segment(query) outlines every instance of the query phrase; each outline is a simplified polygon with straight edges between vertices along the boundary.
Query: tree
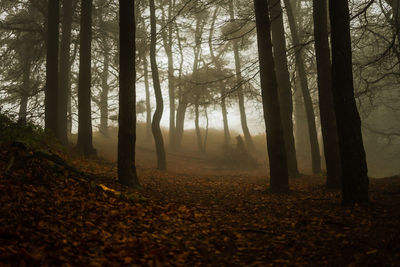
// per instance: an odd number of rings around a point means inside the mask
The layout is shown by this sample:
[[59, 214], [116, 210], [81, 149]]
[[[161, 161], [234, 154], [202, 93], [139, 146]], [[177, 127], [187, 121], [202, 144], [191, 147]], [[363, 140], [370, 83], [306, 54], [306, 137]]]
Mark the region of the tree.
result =
[[51, 1], [48, 1], [47, 34], [47, 53], [46, 76], [45, 103], [45, 129], [52, 131], [58, 138], [58, 121], [57, 117], [58, 101], [58, 76], [58, 67], [59, 37], [59, 0], [55, 0]]
[[119, 84], [120, 88], [119, 93], [119, 116], [118, 120], [119, 124], [118, 137], [118, 179], [120, 183], [132, 186], [138, 186], [139, 182], [137, 176], [135, 162], [136, 123], [136, 102], [135, 83], [136, 77], [135, 64], [135, 24], [134, 20], [135, 12], [135, 5], [134, 1], [119, 0], [120, 38], [120, 53], [119, 57], [120, 63]]
[[342, 183], [343, 189], [342, 200], [344, 204], [364, 203], [368, 203], [368, 191], [369, 181], [367, 173], [367, 167], [361, 131], [361, 122], [355, 101], [352, 68], [352, 53], [351, 48], [350, 25], [348, 2], [345, 0], [329, 0], [329, 8], [331, 25], [332, 59], [332, 86], [334, 103], [337, 122], [338, 136], [342, 170]]
[[160, 121], [162, 117], [163, 111], [163, 101], [159, 78], [157, 62], [156, 61], [156, 44], [157, 40], [155, 7], [154, 0], [150, 0], [150, 12], [151, 34], [150, 55], [150, 59], [152, 74], [154, 90], [156, 99], [156, 108], [153, 116], [152, 127], [152, 131], [156, 147], [157, 157], [157, 163], [158, 169], [162, 170], [166, 170], [166, 158], [163, 138], [160, 126]]
[[79, 63], [79, 77], [78, 100], [78, 134], [77, 147], [86, 157], [95, 153], [92, 143], [92, 130], [91, 107], [91, 52], [92, 30], [92, 0], [82, 0], [81, 5], [81, 19], [80, 44], [80, 48], [79, 52], [80, 56]]
[[[239, 106], [240, 116], [242, 128], [246, 143], [247, 147], [250, 151], [254, 151], [255, 147], [247, 124], [247, 120], [244, 102], [244, 97], [242, 85], [243, 81], [241, 71], [241, 63], [240, 58], [239, 47], [236, 39], [233, 39], [232, 43], [233, 47], [234, 56], [235, 64], [236, 75], [238, 87], [237, 89]], [[230, 20], [233, 22], [235, 19], [233, 0], [229, 2], [229, 10]]]
[[67, 111], [68, 107], [68, 98], [70, 94], [70, 55], [71, 33], [73, 13], [73, 0], [64, 0], [62, 8], [63, 15], [62, 26], [62, 33], [60, 49], [60, 64], [59, 83], [58, 106], [58, 129], [60, 141], [64, 144], [68, 143]]
[[283, 20], [283, 14], [280, 0], [268, 0], [271, 17], [271, 24], [273, 48], [275, 64], [275, 69], [278, 82], [278, 89], [283, 130], [284, 134], [285, 146], [288, 164], [288, 169], [290, 177], [297, 177], [299, 173], [297, 165], [296, 152], [293, 131], [293, 108], [291, 84], [287, 63], [286, 44]]
[[161, 33], [165, 51], [167, 56], [168, 62], [168, 81], [169, 103], [170, 116], [169, 131], [169, 145], [172, 150], [176, 150], [175, 125], [175, 81], [174, 72], [173, 47], [173, 24], [170, 22], [173, 18], [173, 11], [175, 7], [175, 1], [168, 0], [168, 7], [167, 16], [165, 19], [164, 9], [162, 9], [162, 25], [163, 29]]
[[259, 56], [260, 76], [263, 105], [264, 118], [266, 127], [267, 142], [270, 167], [271, 190], [275, 192], [286, 191], [289, 189], [288, 182], [288, 173], [285, 147], [279, 101], [278, 88], [274, 66], [274, 61], [272, 53], [271, 30], [271, 23], [269, 17], [269, 10], [267, 1], [261, 0], [254, 0], [254, 4], [256, 20], [257, 38]]
[[327, 189], [339, 189], [341, 186], [341, 168], [337, 133], [336, 120], [334, 109], [332, 90], [332, 81], [329, 40], [328, 30], [327, 1], [325, 0], [313, 0], [314, 33], [315, 39], [315, 46], [318, 80], [319, 104], [321, 124], [321, 128], [323, 140], [324, 150], [327, 172]]
[[285, 5], [292, 38], [292, 42], [295, 49], [296, 66], [299, 75], [300, 83], [304, 101], [307, 118], [308, 131], [310, 140], [312, 159], [312, 168], [313, 174], [319, 174], [321, 171], [321, 162], [319, 149], [317, 132], [316, 128], [315, 117], [312, 100], [309, 89], [304, 63], [301, 47], [300, 40], [298, 36], [298, 31], [295, 19], [291, 5], [289, 0], [284, 0]]

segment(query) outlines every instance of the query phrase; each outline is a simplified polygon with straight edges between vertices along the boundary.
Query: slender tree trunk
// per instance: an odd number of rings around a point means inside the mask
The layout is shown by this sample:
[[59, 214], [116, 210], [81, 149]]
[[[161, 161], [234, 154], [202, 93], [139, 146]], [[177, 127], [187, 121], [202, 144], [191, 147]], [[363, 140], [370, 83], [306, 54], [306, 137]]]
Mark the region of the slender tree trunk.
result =
[[328, 31], [327, 0], [313, 0], [314, 33], [315, 39], [315, 44], [317, 67], [320, 116], [326, 166], [327, 170], [327, 189], [339, 189], [341, 186], [341, 170], [339, 148], [337, 133], [336, 120], [334, 109], [332, 90], [332, 79], [330, 55], [329, 38]]
[[134, 1], [119, 0], [120, 40], [120, 52], [119, 57], [120, 63], [119, 86], [120, 86], [119, 95], [119, 111], [118, 150], [118, 181], [123, 184], [138, 187], [139, 183], [136, 171], [135, 160], [136, 126], [136, 101], [135, 82], [136, 78], [135, 61], [135, 25], [134, 21], [135, 11], [135, 6]]
[[280, 0], [268, 0], [269, 4], [271, 17], [271, 24], [274, 58], [276, 63], [275, 68], [278, 84], [278, 90], [281, 112], [282, 122], [288, 166], [289, 176], [292, 177], [297, 177], [299, 173], [297, 165], [296, 152], [293, 131], [293, 106], [291, 85], [290, 80], [290, 76], [287, 65], [286, 44], [283, 20], [283, 14]]
[[352, 60], [349, 13], [348, 4], [347, 0], [329, 0], [329, 6], [331, 25], [332, 59], [332, 86], [337, 124], [340, 154], [342, 170], [342, 182], [343, 190], [342, 199], [344, 204], [365, 203], [369, 201], [368, 194], [369, 181], [367, 173], [367, 165], [361, 130], [361, 122], [355, 100], [354, 93], [352, 67]]
[[103, 70], [101, 75], [102, 89], [101, 93], [100, 94], [100, 131], [103, 135], [108, 136], [108, 117], [109, 115], [108, 104], [109, 84], [108, 86], [109, 68], [109, 63], [110, 63], [108, 47], [106, 45], [104, 53]]
[[59, 128], [58, 128], [60, 140], [63, 144], [68, 144], [68, 123], [67, 119], [68, 105], [68, 100], [70, 88], [70, 56], [71, 34], [72, 25], [73, 7], [73, 0], [64, 0], [62, 10], [63, 14], [62, 29], [62, 33], [60, 49], [60, 61], [59, 86], [58, 109], [58, 122]]
[[[194, 55], [193, 67], [192, 76], [192, 80], [195, 82], [199, 82], [198, 77], [198, 70], [201, 51], [201, 47], [202, 37], [204, 25], [203, 20], [199, 14], [196, 21], [195, 42], [195, 46], [193, 47]], [[192, 90], [191, 94], [193, 94], [195, 99], [194, 98], [195, 112], [195, 125], [197, 141], [198, 150], [201, 154], [203, 149], [201, 133], [199, 125], [199, 101], [201, 92], [201, 88], [198, 88], [195, 84], [195, 86]]]
[[300, 41], [298, 35], [297, 26], [294, 17], [293, 11], [289, 0], [284, 0], [286, 8], [293, 44], [295, 50], [296, 64], [299, 76], [306, 111], [310, 141], [312, 158], [312, 168], [313, 174], [317, 174], [321, 173], [321, 161], [318, 142], [318, 138], [312, 101], [308, 85], [307, 77], [305, 69], [304, 62], [302, 54]]
[[165, 21], [164, 12], [163, 13], [163, 27], [165, 27], [162, 33], [163, 42], [168, 61], [168, 79], [169, 101], [170, 118], [169, 127], [169, 144], [171, 149], [174, 150], [176, 149], [175, 126], [175, 87], [174, 66], [173, 55], [172, 51], [173, 39], [173, 26], [170, 22], [173, 16], [172, 12], [174, 8], [174, 3], [170, 0], [168, 2], [168, 14], [167, 21]]
[[50, 130], [54, 135], [58, 137], [58, 118], [57, 114], [58, 106], [58, 71], [59, 33], [59, 0], [55, 0], [51, 1], [48, 1], [48, 9], [47, 32], [47, 53], [46, 76], [45, 101], [45, 126], [46, 130]]
[[264, 116], [266, 128], [267, 142], [270, 167], [271, 190], [277, 192], [289, 190], [288, 181], [288, 172], [281, 116], [279, 103], [278, 88], [274, 66], [274, 61], [272, 53], [271, 31], [271, 23], [269, 17], [268, 3], [264, 0], [254, 0], [254, 4], [256, 20], [257, 37], [260, 69], [260, 76]]
[[153, 116], [152, 126], [152, 130], [155, 142], [157, 154], [157, 163], [158, 169], [162, 170], [166, 170], [166, 158], [163, 138], [160, 126], [160, 121], [162, 117], [163, 109], [163, 101], [161, 89], [160, 84], [157, 64], [156, 59], [156, 33], [156, 24], [155, 7], [154, 0], [149, 0], [150, 4], [150, 10], [151, 32], [150, 59], [151, 63], [152, 74], [154, 90], [156, 99], [156, 109]]
[[205, 133], [203, 145], [203, 151], [205, 154], [206, 150], [208, 138], [209, 126], [209, 119], [208, 115], [207, 106], [205, 106], [205, 110], [203, 111], [205, 111], [206, 125]]
[[145, 89], [146, 101], [146, 138], [151, 138], [151, 112], [150, 93], [149, 79], [148, 68], [148, 63], [147, 56], [146, 54], [143, 58], [144, 78]]
[[23, 75], [22, 86], [20, 96], [21, 97], [20, 101], [20, 105], [18, 117], [18, 123], [25, 125], [27, 121], [27, 111], [30, 83], [31, 64], [31, 60], [28, 58], [23, 58], [25, 65], [24, 63], [23, 70]]
[[[218, 84], [219, 90], [220, 88], [221, 100], [221, 109], [223, 121], [224, 133], [224, 146], [228, 146], [230, 143], [230, 138], [231, 140], [228, 122], [227, 110], [226, 103], [226, 96], [225, 87], [222, 81], [221, 80]], [[222, 68], [221, 65], [218, 60], [220, 59], [215, 56], [213, 45], [213, 36], [215, 25], [216, 18], [220, 8], [217, 6], [214, 11], [209, 35], [209, 48], [211, 57], [217, 70], [218, 71], [222, 72]]]
[[20, 97], [20, 106], [18, 116], [18, 123], [22, 125], [26, 125], [27, 119], [27, 112], [28, 98], [27, 94], [23, 93]]
[[182, 77], [184, 57], [183, 53], [183, 49], [180, 38], [179, 29], [179, 28], [175, 21], [175, 25], [177, 41], [179, 49], [180, 57], [179, 78], [178, 90], [178, 94], [179, 100], [176, 115], [176, 123], [175, 134], [176, 148], [179, 149], [181, 148], [184, 130], [184, 125], [185, 115], [187, 107], [187, 103], [185, 95], [182, 89]]
[[[239, 47], [236, 39], [232, 40], [233, 45], [233, 49], [235, 62], [236, 77], [238, 86], [237, 91], [238, 95], [239, 109], [242, 128], [245, 139], [246, 145], [249, 151], [254, 151], [255, 147], [247, 124], [247, 120], [244, 102], [244, 98], [243, 89], [242, 85], [243, 81], [241, 73], [241, 64], [239, 52]], [[229, 1], [229, 5], [230, 21], [234, 21], [235, 18], [234, 11], [233, 1]]]
[[78, 133], [77, 148], [86, 156], [88, 156], [96, 153], [92, 144], [92, 131], [91, 108], [91, 51], [92, 29], [92, 0], [82, 0], [81, 5], [81, 21], [80, 44], [79, 80], [78, 93]]
[[196, 96], [195, 105], [195, 125], [197, 141], [198, 149], [199, 152], [201, 153], [205, 152], [203, 150], [203, 146], [202, 141], [201, 132], [199, 124], [199, 109], [198, 96]]
[[219, 85], [220, 86], [221, 96], [221, 107], [223, 120], [224, 134], [224, 145], [227, 146], [230, 144], [231, 140], [231, 138], [228, 124], [228, 120], [226, 104], [225, 95], [225, 88], [223, 83], [221, 81]]

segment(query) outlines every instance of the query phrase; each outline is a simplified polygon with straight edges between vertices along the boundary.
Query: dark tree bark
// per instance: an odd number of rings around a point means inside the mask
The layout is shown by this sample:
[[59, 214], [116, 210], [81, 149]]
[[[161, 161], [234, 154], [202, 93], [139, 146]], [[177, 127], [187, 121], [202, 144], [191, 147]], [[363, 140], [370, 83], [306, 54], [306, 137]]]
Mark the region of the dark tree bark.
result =
[[269, 0], [268, 2], [270, 7], [272, 36], [274, 59], [276, 63], [275, 68], [278, 84], [278, 90], [283, 128], [289, 175], [291, 177], [297, 177], [299, 173], [297, 165], [296, 152], [293, 131], [293, 106], [290, 76], [287, 65], [286, 44], [283, 20], [283, 14], [280, 0]]
[[327, 172], [327, 181], [326, 185], [328, 189], [341, 189], [341, 170], [339, 148], [337, 133], [336, 120], [333, 101], [332, 88], [332, 79], [329, 42], [328, 27], [327, 4], [327, 0], [313, 0], [314, 35], [318, 78], [319, 106], [320, 110], [321, 128], [323, 140], [324, 150]]
[[201, 154], [202, 153], [204, 152], [203, 148], [203, 144], [202, 139], [201, 132], [199, 124], [199, 100], [197, 95], [194, 103], [195, 109], [195, 127], [197, 140], [198, 150]]
[[120, 183], [131, 186], [139, 186], [139, 183], [136, 171], [135, 160], [136, 125], [136, 101], [135, 82], [136, 78], [135, 61], [135, 24], [134, 20], [135, 12], [135, 1], [119, 0], [120, 38], [120, 51], [119, 55], [120, 65], [119, 84], [120, 88], [119, 93], [119, 111], [118, 150], [118, 179]]
[[20, 106], [18, 114], [18, 123], [22, 125], [26, 125], [27, 119], [27, 112], [28, 98], [27, 94], [23, 93], [22, 93], [20, 97]]
[[[240, 116], [243, 133], [245, 139], [246, 145], [249, 151], [254, 151], [255, 147], [247, 124], [247, 120], [244, 102], [244, 97], [242, 85], [243, 81], [241, 73], [241, 64], [239, 51], [239, 47], [236, 39], [232, 40], [233, 48], [235, 63], [236, 77], [238, 86], [237, 90]], [[234, 11], [233, 0], [229, 2], [229, 8], [230, 20], [233, 21], [235, 20]]]
[[64, 0], [62, 8], [63, 15], [62, 26], [62, 34], [60, 48], [60, 61], [59, 86], [58, 109], [58, 128], [60, 141], [64, 144], [68, 144], [68, 123], [67, 119], [68, 105], [68, 99], [70, 92], [70, 55], [71, 33], [72, 24], [73, 8], [73, 0]]
[[269, 10], [267, 1], [263, 0], [254, 0], [254, 4], [256, 20], [257, 37], [260, 69], [260, 76], [262, 95], [264, 116], [266, 127], [267, 143], [270, 166], [271, 190], [277, 192], [286, 191], [289, 189], [288, 182], [288, 172], [281, 116], [279, 103], [278, 88], [274, 66], [274, 61], [272, 53], [271, 30], [271, 23], [269, 17]]
[[58, 71], [59, 33], [59, 0], [54, 0], [52, 1], [48, 1], [47, 35], [47, 53], [46, 76], [45, 101], [45, 126], [46, 130], [50, 130], [54, 135], [58, 137], [58, 120], [57, 116], [58, 104], [58, 93], [59, 81]]
[[146, 104], [146, 138], [151, 138], [152, 133], [151, 132], [151, 112], [150, 93], [149, 79], [148, 68], [148, 63], [147, 56], [146, 54], [143, 58], [144, 77]]
[[30, 84], [31, 64], [32, 63], [30, 58], [23, 58], [24, 64], [23, 69], [22, 86], [20, 94], [21, 99], [20, 100], [20, 106], [18, 116], [18, 123], [24, 125], [26, 124], [27, 120], [27, 113], [28, 101]]
[[79, 60], [79, 75], [78, 98], [78, 136], [77, 147], [85, 156], [89, 156], [95, 153], [92, 142], [92, 129], [91, 98], [91, 54], [92, 32], [92, 0], [82, 0], [81, 5], [81, 28], [80, 37]]
[[[192, 76], [192, 80], [197, 83], [199, 80], [199, 73], [198, 71], [202, 48], [201, 48], [203, 32], [204, 31], [205, 21], [201, 14], [197, 14], [196, 24], [195, 39], [195, 45], [193, 48], [194, 56]], [[199, 123], [199, 104], [201, 93], [202, 88], [201, 88], [196, 85], [190, 91], [194, 98], [195, 114], [195, 125], [198, 150], [201, 154], [203, 151], [203, 147], [201, 133]]]
[[[224, 145], [225, 147], [229, 145], [231, 140], [230, 141], [231, 138], [229, 129], [227, 112], [226, 101], [226, 95], [225, 86], [222, 80], [218, 84], [218, 86], [220, 91], [221, 99], [221, 109], [223, 121], [224, 135]], [[208, 44], [209, 42], [209, 47], [211, 58], [217, 70], [218, 71], [222, 73], [222, 67], [219, 61], [219, 57], [216, 56], [214, 52], [213, 41], [213, 37], [216, 19], [219, 11], [219, 7], [217, 6], [214, 11], [210, 29]]]
[[[107, 43], [105, 46], [104, 53], [103, 70], [101, 76], [101, 87], [102, 89], [100, 95], [100, 125], [99, 130], [103, 135], [108, 136], [108, 119], [109, 113], [108, 104], [109, 84], [108, 86], [109, 70], [110, 59], [109, 56], [109, 49]], [[106, 40], [103, 41], [106, 42]]]
[[176, 150], [175, 125], [175, 87], [174, 66], [173, 53], [172, 49], [173, 41], [173, 25], [170, 21], [172, 20], [173, 14], [173, 10], [176, 3], [170, 0], [168, 2], [168, 14], [167, 21], [165, 21], [164, 12], [163, 13], [163, 25], [164, 29], [162, 32], [162, 37], [165, 51], [167, 56], [168, 62], [168, 81], [169, 103], [170, 116], [169, 131], [169, 145], [172, 150]]
[[187, 101], [184, 93], [182, 89], [182, 78], [184, 58], [183, 52], [183, 48], [180, 37], [178, 24], [177, 26], [176, 21], [175, 23], [176, 35], [180, 56], [180, 62], [179, 73], [178, 80], [179, 78], [178, 87], [178, 105], [176, 113], [176, 123], [175, 134], [176, 148], [179, 149], [181, 148], [182, 140], [183, 139], [184, 127], [185, 116], [187, 107]]
[[221, 95], [221, 107], [223, 120], [224, 134], [224, 144], [225, 146], [229, 145], [231, 141], [231, 137], [229, 129], [227, 112], [226, 101], [225, 96], [225, 88], [223, 83], [221, 81], [219, 84]]
[[305, 106], [307, 118], [309, 135], [311, 148], [312, 160], [312, 168], [313, 174], [317, 174], [321, 173], [321, 161], [318, 140], [315, 118], [312, 101], [308, 85], [307, 77], [306, 73], [302, 54], [300, 41], [298, 35], [297, 27], [292, 8], [289, 0], [284, 0], [286, 8], [293, 44], [295, 48], [296, 65], [299, 76]]
[[92, 143], [92, 131], [91, 108], [91, 52], [92, 30], [92, 0], [82, 0], [81, 5], [81, 18], [80, 47], [79, 74], [78, 97], [78, 134], [77, 147], [86, 157], [95, 153]]
[[348, 2], [345, 0], [329, 0], [329, 6], [331, 25], [332, 59], [332, 86], [337, 124], [340, 154], [342, 170], [342, 184], [343, 188], [342, 200], [344, 204], [364, 203], [368, 203], [368, 194], [369, 180], [367, 174], [367, 165], [361, 130], [361, 122], [355, 101], [354, 92], [352, 68], [352, 53], [351, 48], [350, 25]]
[[163, 109], [163, 102], [162, 93], [160, 85], [158, 69], [156, 59], [156, 33], [156, 24], [155, 7], [154, 0], [149, 0], [150, 4], [150, 13], [151, 33], [150, 56], [150, 60], [152, 73], [153, 83], [156, 100], [156, 108], [153, 116], [152, 127], [152, 131], [156, 147], [157, 157], [157, 165], [158, 169], [162, 170], [166, 170], [166, 158], [163, 138], [160, 126], [160, 121], [162, 117]]

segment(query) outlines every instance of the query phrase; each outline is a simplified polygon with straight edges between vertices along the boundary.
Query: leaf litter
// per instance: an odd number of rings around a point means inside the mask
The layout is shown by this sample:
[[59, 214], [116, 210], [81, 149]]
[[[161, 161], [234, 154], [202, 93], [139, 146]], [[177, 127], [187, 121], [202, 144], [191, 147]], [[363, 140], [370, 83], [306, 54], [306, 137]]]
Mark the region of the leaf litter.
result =
[[29, 148], [2, 143], [0, 151], [0, 265], [99, 266], [211, 266], [339, 265], [365, 266], [378, 264], [392, 266], [400, 265], [400, 178], [371, 179], [371, 204], [367, 206], [344, 207], [340, 205], [340, 193], [324, 191], [324, 177], [306, 176], [289, 181], [292, 191], [286, 194], [272, 194], [267, 189], [267, 178], [233, 172], [220, 175], [161, 172], [147, 168], [138, 168], [142, 189], [137, 191], [116, 183], [116, 169], [114, 164], [96, 159], [84, 159], [68, 153], [55, 153], [66, 165], [52, 161], [52, 157], [42, 157]]

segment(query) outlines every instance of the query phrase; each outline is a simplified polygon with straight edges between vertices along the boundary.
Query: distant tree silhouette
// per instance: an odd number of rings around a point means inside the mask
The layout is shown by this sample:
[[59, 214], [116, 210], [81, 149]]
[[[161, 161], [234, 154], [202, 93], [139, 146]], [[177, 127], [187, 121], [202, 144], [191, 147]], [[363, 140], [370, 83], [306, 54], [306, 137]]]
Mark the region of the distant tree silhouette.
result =
[[59, 0], [55, 0], [51, 1], [48, 1], [47, 28], [47, 53], [46, 76], [45, 101], [45, 128], [53, 132], [58, 137], [58, 122], [57, 118], [58, 100], [58, 91], [59, 83], [58, 79], [59, 75], [58, 72], [59, 64], [58, 60], [59, 46]]

